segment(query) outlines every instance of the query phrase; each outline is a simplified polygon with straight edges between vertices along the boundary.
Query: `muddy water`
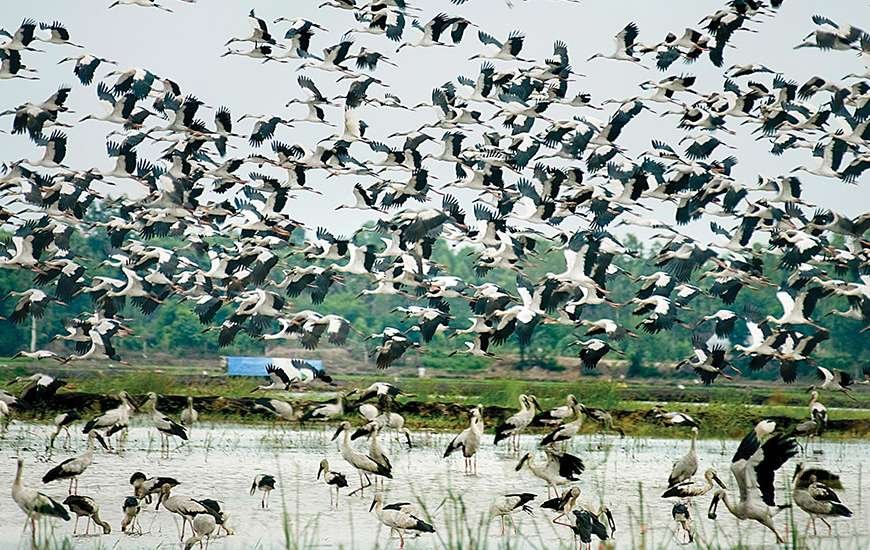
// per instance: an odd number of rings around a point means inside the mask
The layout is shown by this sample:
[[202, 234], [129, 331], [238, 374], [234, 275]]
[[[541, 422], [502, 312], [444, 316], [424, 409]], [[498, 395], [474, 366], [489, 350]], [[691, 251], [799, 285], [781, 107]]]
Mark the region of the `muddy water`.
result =
[[[180, 548], [178, 518], [163, 510], [155, 512], [152, 504], [139, 516], [145, 534], [137, 536], [120, 535], [121, 503], [132, 492], [127, 480], [133, 471], [176, 477], [183, 482], [173, 493], [222, 501], [235, 535], [213, 539], [210, 548], [398, 548], [399, 544], [369, 511], [370, 491], [365, 498], [341, 496], [338, 510], [330, 509], [328, 488], [315, 478], [320, 459], [328, 458], [333, 469], [344, 472], [355, 489], [358, 479], [330, 439], [332, 428], [304, 431], [225, 425], [195, 427], [190, 442], [162, 459], [156, 432], [144, 425], [131, 428], [124, 454], [98, 453], [93, 464], [80, 480], [78, 494], [95, 497], [114, 532], [106, 536], [72, 536], [73, 522], [49, 521], [55, 543], [67, 538], [78, 548]], [[526, 471], [514, 472], [518, 456], [492, 446], [490, 435], [478, 458], [478, 477], [464, 477], [462, 457], [441, 460], [441, 452], [452, 434], [416, 433], [413, 451], [394, 441], [382, 443], [393, 464], [395, 480], [386, 482], [387, 501], [420, 501], [433, 511], [448, 493], [461, 497], [466, 516], [459, 520], [458, 506], [449, 500], [431, 519], [439, 533], [406, 540], [406, 549], [464, 545], [456, 533], [458, 524], [479, 536], [489, 505], [497, 495], [512, 492], [538, 493], [538, 503], [547, 497], [546, 487]], [[591, 436], [576, 439], [570, 449], [588, 465], [578, 484], [588, 505], [608, 504], [616, 518], [616, 548], [659, 548], [680, 547], [671, 517], [671, 502], [660, 499], [672, 461], [686, 452], [688, 441]], [[63, 450], [61, 437], [52, 456], [45, 455], [46, 426], [14, 423], [0, 441], [0, 549], [28, 547], [29, 533], [23, 541], [19, 540], [24, 517], [7, 493], [14, 477], [15, 455], [26, 458], [25, 482], [62, 501], [67, 492], [67, 483], [60, 481], [44, 486], [39, 478], [55, 464], [84, 450], [84, 441], [76, 434], [69, 450]], [[806, 459], [839, 472], [846, 486], [840, 497], [856, 514], [851, 520], [835, 519], [833, 536], [819, 523], [821, 537], [807, 541], [812, 548], [863, 548], [870, 535], [870, 486], [861, 465], [870, 454], [870, 445], [863, 443], [827, 443], [816, 447], [824, 452]], [[571, 548], [573, 543], [569, 529], [551, 524], [552, 515], [536, 508], [533, 516], [522, 514], [515, 517], [519, 534], [500, 535], [499, 521], [491, 522], [485, 548]], [[772, 534], [751, 521], [738, 524], [722, 505], [716, 522], [705, 517], [710, 498], [704, 496], [691, 506], [699, 539], [718, 548], [742, 544], [773, 546]], [[727, 467], [737, 441], [699, 441], [698, 448], [702, 469], [713, 465], [727, 484], [735, 486]], [[258, 473], [274, 474], [281, 482], [266, 511], [260, 508], [260, 495], [249, 495], [252, 478]], [[807, 517], [795, 509], [795, 523], [803, 536]], [[780, 532], [786, 533], [788, 511], [775, 518]], [[779, 477], [777, 500], [785, 501], [784, 477]], [[523, 438], [521, 446], [532, 450], [537, 439]], [[795, 463], [789, 462], [783, 470], [791, 474]], [[291, 544], [285, 543], [285, 517]]]

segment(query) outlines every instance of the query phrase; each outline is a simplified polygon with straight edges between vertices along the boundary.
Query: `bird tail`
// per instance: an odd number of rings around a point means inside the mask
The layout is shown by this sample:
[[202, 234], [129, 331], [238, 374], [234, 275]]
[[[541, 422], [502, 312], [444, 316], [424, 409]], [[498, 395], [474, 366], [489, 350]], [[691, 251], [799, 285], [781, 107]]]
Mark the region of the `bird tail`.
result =
[[63, 471], [59, 466], [57, 466], [48, 471], [42, 478], [42, 482], [45, 484], [49, 483], [53, 481], [61, 478]]
[[831, 510], [833, 514], [845, 517], [851, 517], [853, 514], [851, 510], [842, 504], [834, 502], [833, 501]]
[[417, 531], [431, 533], [435, 533], [435, 528], [430, 524], [418, 518], [414, 518], [418, 520], [413, 529]]

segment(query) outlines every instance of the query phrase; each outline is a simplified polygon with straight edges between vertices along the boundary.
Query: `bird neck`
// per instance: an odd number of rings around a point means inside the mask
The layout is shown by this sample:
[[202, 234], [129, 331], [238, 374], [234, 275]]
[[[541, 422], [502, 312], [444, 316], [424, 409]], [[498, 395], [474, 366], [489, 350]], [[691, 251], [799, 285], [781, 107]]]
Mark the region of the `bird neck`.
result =
[[19, 487], [23, 484], [22, 483], [23, 463], [19, 463], [17, 466], [16, 475], [13, 484], [14, 487]]

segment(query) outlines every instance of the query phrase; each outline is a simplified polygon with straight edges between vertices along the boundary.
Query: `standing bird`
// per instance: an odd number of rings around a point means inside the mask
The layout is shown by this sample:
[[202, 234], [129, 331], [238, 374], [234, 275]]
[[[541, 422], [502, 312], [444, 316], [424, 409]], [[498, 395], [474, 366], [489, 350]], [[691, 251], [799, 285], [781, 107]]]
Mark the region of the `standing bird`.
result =
[[551, 426], [561, 424], [576, 413], [576, 408], [579, 404], [578, 400], [573, 394], [569, 394], [566, 398], [566, 404], [554, 408], [540, 413], [535, 416], [533, 420], [533, 425], [549, 425]]
[[546, 483], [548, 488], [548, 497], [554, 490], [558, 495], [558, 487], [578, 480], [577, 476], [583, 473], [585, 466], [581, 459], [573, 455], [556, 451], [551, 448], [545, 449], [546, 461], [543, 465], [535, 462], [532, 453], [526, 453], [520, 460], [514, 470], [518, 471], [527, 466], [531, 473]]
[[263, 495], [261, 501], [261, 508], [268, 508], [268, 497], [271, 491], [275, 490], [275, 479], [273, 476], [266, 474], [257, 474], [252, 483], [250, 491], [252, 497], [257, 490], [262, 491]]
[[156, 408], [158, 398], [157, 394], [149, 391], [147, 400], [143, 407], [146, 410], [150, 410], [150, 415], [153, 425], [161, 433], [161, 451], [168, 456], [170, 449], [170, 445], [169, 436], [175, 436], [187, 442], [188, 438], [186, 429], [161, 412]]
[[[33, 549], [37, 547], [36, 526], [37, 521], [43, 517], [57, 517], [66, 521], [70, 521], [70, 516], [62, 504], [30, 487], [25, 486], [22, 481], [24, 459], [18, 457], [16, 474], [11, 491], [13, 500], [26, 515], [31, 527], [31, 540]], [[25, 529], [27, 524], [25, 521]]]
[[443, 458], [447, 458], [451, 454], [458, 449], [462, 449], [462, 453], [465, 460], [465, 467], [464, 471], [465, 475], [477, 475], [477, 460], [476, 455], [480, 447], [484, 430], [484, 424], [482, 414], [482, 406], [478, 406], [471, 409], [469, 413], [470, 421], [470, 425], [451, 440], [444, 452]]
[[731, 470], [739, 488], [739, 498], [735, 502], [724, 489], [717, 490], [708, 510], [708, 517], [716, 520], [716, 511], [719, 501], [723, 501], [730, 512], [739, 520], [751, 519], [760, 523], [772, 531], [778, 543], [783, 543], [784, 539], [776, 530], [772, 519], [782, 510], [791, 505], [777, 505], [774, 499], [775, 495], [774, 482], [775, 473], [790, 458], [796, 455], [798, 451], [795, 439], [779, 433], [773, 433], [776, 427], [775, 422], [764, 420], [756, 425], [754, 429], [745, 436], [732, 459]]
[[376, 475], [392, 479], [391, 468], [376, 460], [372, 457], [356, 450], [350, 445], [350, 430], [352, 426], [349, 422], [345, 421], [340, 423], [331, 440], [337, 439], [339, 435], [344, 435], [339, 443], [339, 449], [344, 459], [353, 467], [358, 471], [360, 478], [360, 487], [349, 494], [349, 497], [357, 492], [364, 494], [364, 489], [372, 485], [369, 474]]
[[539, 447], [551, 446], [560, 442], [568, 442], [579, 432], [582, 427], [584, 416], [581, 403], [575, 409], [575, 418], [568, 422], [563, 423], [547, 434], [540, 440]]
[[83, 433], [89, 434], [91, 431], [100, 429], [104, 430], [104, 436], [108, 439], [113, 435], [127, 429], [129, 423], [130, 415], [135, 409], [130, 397], [126, 391], [122, 391], [117, 395], [121, 402], [118, 407], [109, 410], [87, 422], [83, 429]]
[[86, 451], [82, 455], [65, 460], [47, 472], [42, 478], [42, 482], [46, 484], [59, 479], [70, 479], [69, 494], [75, 494], [73, 487], [75, 482], [75, 491], [77, 491], [78, 485], [78, 477], [92, 464], [95, 451], [95, 441], [97, 441], [106, 449], [108, 449], [101, 435], [97, 431], [89, 432]]
[[53, 448], [57, 436], [63, 431], [66, 433], [66, 438], [65, 447], [67, 447], [71, 438], [70, 427], [74, 422], [81, 419], [80, 414], [74, 410], [70, 410], [55, 416], [53, 422], [55, 430], [50, 437], [49, 444], [49, 448]]
[[169, 485], [173, 488], [181, 483], [174, 478], [162, 476], [147, 478], [144, 473], [137, 471], [132, 474], [129, 483], [133, 488], [135, 496], [139, 499], [143, 499], [148, 503], [152, 502], [151, 495], [159, 494], [163, 485]]
[[502, 496], [496, 498], [490, 507], [490, 518], [500, 517], [501, 523], [501, 535], [505, 535], [505, 528], [506, 520], [509, 519], [513, 525], [511, 517], [513, 513], [519, 510], [532, 515], [533, 511], [527, 504], [535, 499], [537, 495], [530, 493], [513, 493]]
[[496, 427], [494, 442], [496, 445], [504, 439], [511, 438], [509, 447], [516, 451], [519, 451], [519, 436], [530, 424], [535, 416], [536, 408], [535, 404], [531, 397], [522, 393], [519, 397], [520, 409], [517, 413], [511, 416], [502, 423]]
[[189, 396], [187, 398], [187, 407], [181, 412], [180, 419], [182, 425], [191, 430], [194, 424], [198, 422], [199, 414], [197, 410], [193, 406], [193, 397]]
[[[337, 509], [339, 498], [339, 489], [348, 487], [348, 483], [346, 477], [341, 472], [334, 472], [330, 470], [330, 467], [327, 459], [323, 459], [320, 463], [317, 475], [317, 479], [320, 479], [322, 473], [322, 475], [325, 483], [329, 486], [330, 496], [330, 503], [331, 507], [335, 506]], [[335, 489], [335, 497], [333, 502], [333, 486]]]
[[167, 482], [161, 486], [157, 505], [158, 510], [161, 504], [167, 510], [178, 515], [182, 518], [182, 526], [179, 540], [183, 540], [186, 524], [194, 517], [198, 514], [215, 514], [214, 510], [207, 507], [200, 502], [185, 496], [171, 494], [172, 486]]
[[816, 435], [820, 436], [827, 427], [828, 419], [828, 415], [827, 408], [819, 400], [819, 394], [817, 390], [812, 390], [809, 403], [810, 417], [816, 423], [817, 427]]
[[841, 503], [840, 499], [834, 490], [843, 488], [838, 476], [820, 468], [806, 468], [804, 464], [799, 464], [793, 477], [793, 485], [792, 500], [798, 507], [809, 515], [814, 535], [817, 535], [815, 520], [819, 519], [828, 527], [830, 535], [832, 527], [825, 519], [825, 517], [851, 517], [853, 514], [851, 510]]
[[586, 509], [572, 511], [575, 518], [575, 523], [562, 523], [554, 520], [555, 524], [566, 526], [571, 528], [574, 534], [575, 542], [578, 537], [581, 543], [585, 544], [590, 547], [593, 534], [602, 541], [606, 540], [610, 537], [608, 531], [608, 526], [603, 523], [599, 518], [599, 516]]
[[184, 550], [191, 550], [197, 543], [201, 545], [204, 537], [206, 540], [205, 548], [207, 549], [210, 538], [217, 528], [218, 523], [215, 517], [210, 513], [199, 513], [193, 517], [191, 522], [193, 534], [185, 543]]
[[91, 497], [75, 495], [69, 495], [63, 502], [76, 516], [74, 528], [74, 536], [77, 532], [77, 528], [78, 520], [82, 517], [88, 517], [85, 534], [89, 534], [89, 529], [92, 522], [101, 527], [104, 534], [111, 534], [111, 528], [109, 524], [101, 519], [99, 515], [99, 506]]
[[432, 525], [405, 511], [391, 507], [393, 505], [384, 506], [383, 501], [383, 495], [376, 492], [369, 511], [374, 511], [381, 523], [388, 527], [393, 531], [397, 532], [400, 538], [400, 549], [404, 547], [404, 531], [410, 530], [422, 533], [434, 533], [435, 529]]
[[674, 520], [679, 526], [682, 531], [686, 534], [688, 544], [694, 542], [694, 531], [688, 506], [683, 501], [677, 501], [672, 508], [672, 516]]
[[121, 531], [127, 533], [129, 528], [129, 534], [142, 534], [141, 526], [138, 520], [138, 515], [141, 510], [140, 500], [134, 496], [126, 497], [122, 506], [122, 511], [124, 515], [121, 524]]
[[668, 487], [672, 487], [685, 481], [694, 476], [698, 468], [698, 458], [696, 450], [696, 442], [698, 434], [698, 428], [693, 426], [692, 431], [689, 451], [682, 457], [673, 464], [668, 480]]

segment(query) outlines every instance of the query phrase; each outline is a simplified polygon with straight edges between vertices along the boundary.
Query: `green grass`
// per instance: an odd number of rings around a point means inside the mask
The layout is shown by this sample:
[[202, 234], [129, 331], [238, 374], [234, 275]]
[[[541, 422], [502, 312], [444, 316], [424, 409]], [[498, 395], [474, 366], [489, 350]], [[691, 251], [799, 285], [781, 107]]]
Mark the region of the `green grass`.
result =
[[[666, 404], [666, 408], [695, 414], [703, 423], [702, 435], [706, 437], [736, 437], [745, 433], [747, 426], [762, 418], [784, 419], [789, 422], [808, 418], [806, 387], [793, 386], [720, 384], [709, 387], [691, 386], [680, 389], [672, 385], [653, 381], [625, 382], [592, 377], [561, 381], [451, 377], [420, 378], [361, 375], [336, 375], [339, 388], [364, 387], [373, 382], [387, 380], [396, 383], [407, 395], [400, 399], [407, 424], [414, 429], [452, 430], [465, 424], [464, 408], [480, 404], [485, 407], [488, 425], [516, 410], [519, 394], [533, 393], [545, 409], [563, 404], [567, 394], [572, 393], [588, 406], [605, 408], [613, 413], [616, 423], [632, 436], [680, 436], [679, 432], [649, 422], [643, 414], [651, 409], [651, 402]], [[197, 406], [206, 421], [264, 422], [272, 419], [257, 412], [252, 413], [244, 400], [261, 395], [250, 392], [261, 380], [254, 378], [217, 376], [198, 374], [177, 374], [178, 367], [146, 366], [123, 370], [74, 366], [78, 370], [58, 373], [69, 381], [61, 393], [75, 392], [89, 396], [115, 395], [121, 390], [140, 396], [153, 391], [166, 398], [160, 408], [173, 413], [182, 406], [181, 396], [226, 398], [232, 406], [201, 398]], [[870, 438], [870, 410], [865, 392], [857, 391], [857, 402], [839, 393], [825, 392], [821, 398], [829, 409], [832, 436], [843, 438]], [[27, 362], [12, 361], [0, 370], [0, 385], [4, 385], [14, 377], [34, 371]], [[327, 400], [334, 388], [325, 387], [319, 392], [293, 403], [303, 408], [313, 402]], [[90, 408], [98, 411], [100, 404], [90, 398]], [[44, 363], [38, 366], [50, 372], [53, 365]]]

